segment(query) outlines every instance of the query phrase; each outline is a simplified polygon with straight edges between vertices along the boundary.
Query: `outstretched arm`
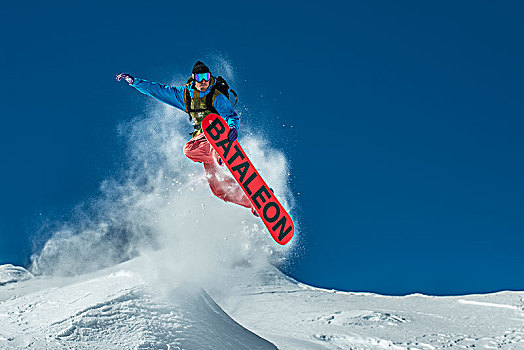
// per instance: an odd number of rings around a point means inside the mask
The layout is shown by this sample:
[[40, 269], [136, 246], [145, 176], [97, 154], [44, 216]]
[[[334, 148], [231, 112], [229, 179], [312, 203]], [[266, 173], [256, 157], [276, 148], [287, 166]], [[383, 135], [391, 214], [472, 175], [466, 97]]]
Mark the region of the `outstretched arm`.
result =
[[154, 98], [160, 101], [182, 110], [184, 111], [186, 108], [183, 97], [184, 87], [176, 87], [165, 85], [160, 83], [152, 82], [139, 78], [135, 78], [130, 75], [125, 73], [121, 73], [116, 76], [116, 78], [119, 82], [123, 78], [127, 83], [135, 88], [142, 93]]

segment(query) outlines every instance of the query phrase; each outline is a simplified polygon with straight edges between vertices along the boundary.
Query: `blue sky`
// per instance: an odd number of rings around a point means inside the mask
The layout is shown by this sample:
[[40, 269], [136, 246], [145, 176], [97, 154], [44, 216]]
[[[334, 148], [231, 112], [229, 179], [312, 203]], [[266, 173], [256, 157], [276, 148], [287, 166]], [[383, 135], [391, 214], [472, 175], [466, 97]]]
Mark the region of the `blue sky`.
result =
[[305, 282], [323, 287], [395, 294], [411, 293], [455, 294], [524, 288], [520, 273], [524, 267], [524, 166], [522, 162], [524, 121], [524, 50], [522, 45], [524, 4], [513, 0], [500, 3], [477, 1], [423, 3], [415, 1], [317, 2], [271, 2], [262, 4], [212, 2], [196, 7], [194, 2], [99, 1], [76, 3], [52, 1], [20, 4], [13, 2], [0, 6], [0, 101], [3, 200], [0, 204], [0, 263], [28, 264], [32, 248], [32, 236], [43, 223], [66, 217], [77, 203], [96, 196], [100, 182], [119, 171], [125, 145], [116, 132], [117, 125], [144, 109], [145, 99], [115, 83], [114, 74], [124, 71], [157, 81], [169, 81], [188, 72], [197, 59], [219, 55], [235, 66], [236, 89], [251, 112], [243, 122], [255, 128], [264, 127], [272, 146], [281, 149], [291, 162], [293, 175], [290, 184], [297, 195], [303, 251], [285, 271]]

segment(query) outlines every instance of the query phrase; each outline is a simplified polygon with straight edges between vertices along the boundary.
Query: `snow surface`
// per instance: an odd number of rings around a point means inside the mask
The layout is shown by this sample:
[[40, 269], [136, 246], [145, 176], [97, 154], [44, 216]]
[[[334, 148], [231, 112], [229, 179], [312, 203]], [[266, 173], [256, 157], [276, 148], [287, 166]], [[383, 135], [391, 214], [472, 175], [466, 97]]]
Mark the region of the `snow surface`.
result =
[[[502, 292], [493, 294], [443, 297], [416, 295], [397, 297], [363, 293], [351, 293], [320, 289], [300, 283], [286, 276], [269, 264], [260, 269], [248, 265], [235, 267], [222, 280], [227, 289], [219, 289], [209, 286], [205, 289], [185, 283], [179, 287], [158, 289], [158, 285], [147, 281], [143, 257], [101, 271], [74, 277], [40, 277], [24, 280], [23, 273], [19, 281], [0, 286], [0, 349], [9, 349], [207, 349], [440, 349], [445, 348], [524, 349], [524, 292]], [[0, 270], [13, 268], [3, 265]]]

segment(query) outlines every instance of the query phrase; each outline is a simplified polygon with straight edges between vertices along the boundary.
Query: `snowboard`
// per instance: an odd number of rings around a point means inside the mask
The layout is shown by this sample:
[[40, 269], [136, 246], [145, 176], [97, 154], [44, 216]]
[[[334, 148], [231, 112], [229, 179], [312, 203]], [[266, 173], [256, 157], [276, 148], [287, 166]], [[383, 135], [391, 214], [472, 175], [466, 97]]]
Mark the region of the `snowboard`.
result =
[[260, 175], [249, 159], [237, 140], [233, 141], [229, 140], [228, 136], [230, 128], [222, 117], [213, 113], [206, 116], [201, 123], [204, 134], [207, 139], [218, 154], [246, 195], [250, 200], [254, 209], [264, 223], [274, 240], [279, 244], [284, 245], [290, 241], [294, 234], [294, 224], [290, 216], [278, 200], [270, 188]]

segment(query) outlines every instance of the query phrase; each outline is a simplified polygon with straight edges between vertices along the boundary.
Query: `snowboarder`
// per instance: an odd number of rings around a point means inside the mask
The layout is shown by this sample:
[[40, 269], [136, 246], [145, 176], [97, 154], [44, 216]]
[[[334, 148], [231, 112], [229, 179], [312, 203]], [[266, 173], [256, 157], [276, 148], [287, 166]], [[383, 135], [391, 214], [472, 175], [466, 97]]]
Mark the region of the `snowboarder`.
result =
[[192, 134], [192, 138], [185, 144], [183, 151], [186, 156], [193, 161], [202, 163], [212, 192], [216, 196], [227, 202], [231, 202], [248, 208], [252, 208], [251, 202], [233, 178], [219, 176], [222, 163], [216, 152], [206, 139], [201, 127], [201, 123], [205, 116], [211, 113], [215, 113], [223, 117], [231, 129], [227, 137], [232, 141], [238, 138], [239, 118], [228, 98], [223, 92], [219, 91], [217, 84], [221, 78], [215, 78], [211, 73], [208, 67], [201, 61], [197, 61], [192, 70], [192, 75], [185, 86], [174, 87], [137, 78], [125, 73], [118, 74], [115, 78], [119, 81], [123, 79], [131, 86], [135, 88], [140, 92], [188, 113], [195, 130]]

